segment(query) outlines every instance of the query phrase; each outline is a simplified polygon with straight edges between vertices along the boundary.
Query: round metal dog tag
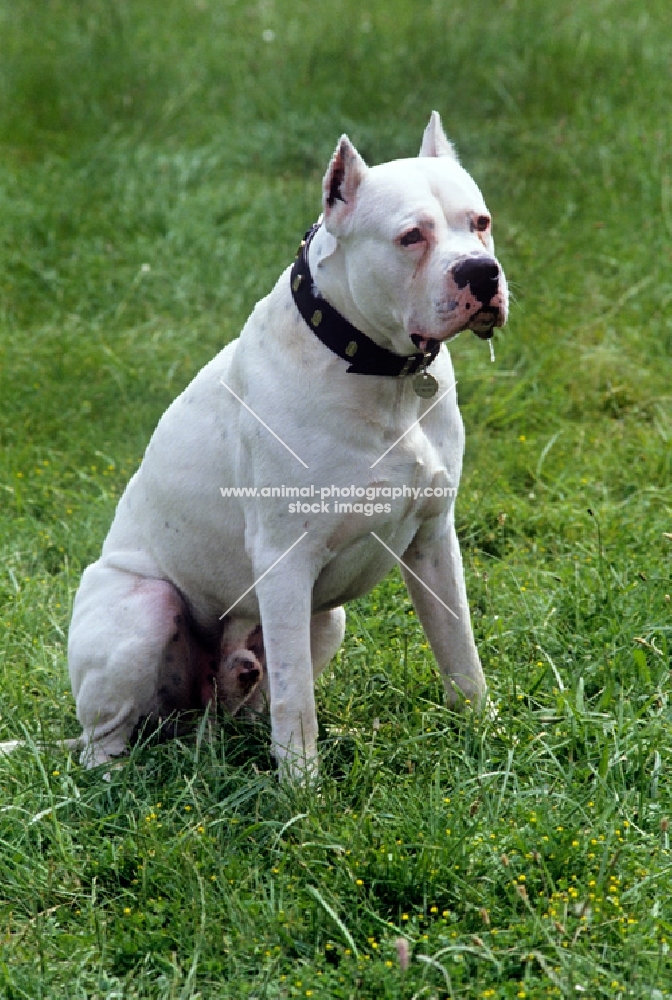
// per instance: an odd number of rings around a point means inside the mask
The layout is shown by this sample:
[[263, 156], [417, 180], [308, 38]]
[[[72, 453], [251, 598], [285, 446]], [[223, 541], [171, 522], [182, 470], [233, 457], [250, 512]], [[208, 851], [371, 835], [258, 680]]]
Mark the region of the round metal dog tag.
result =
[[439, 387], [436, 379], [428, 372], [424, 371], [414, 377], [413, 382], [413, 387], [416, 394], [422, 398], [430, 398], [435, 395]]

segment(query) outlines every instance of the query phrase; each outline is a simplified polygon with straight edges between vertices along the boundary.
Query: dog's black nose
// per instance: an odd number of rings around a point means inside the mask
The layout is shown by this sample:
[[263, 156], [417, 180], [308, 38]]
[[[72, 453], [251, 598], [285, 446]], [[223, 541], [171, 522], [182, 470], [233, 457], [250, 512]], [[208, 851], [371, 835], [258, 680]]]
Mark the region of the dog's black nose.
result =
[[457, 263], [451, 271], [458, 288], [465, 288], [468, 284], [472, 293], [483, 305], [488, 305], [497, 293], [499, 277], [499, 265], [489, 257], [468, 258]]

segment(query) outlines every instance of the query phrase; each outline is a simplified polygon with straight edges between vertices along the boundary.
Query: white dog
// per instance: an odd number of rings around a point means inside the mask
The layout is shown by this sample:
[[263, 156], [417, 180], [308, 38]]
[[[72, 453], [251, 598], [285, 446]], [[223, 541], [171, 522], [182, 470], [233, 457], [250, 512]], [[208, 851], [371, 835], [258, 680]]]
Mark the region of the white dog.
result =
[[93, 766], [123, 752], [134, 730], [147, 718], [161, 720], [181, 711], [203, 709], [214, 697], [232, 713], [246, 703], [257, 709], [269, 698], [274, 752], [282, 772], [297, 776], [315, 769], [317, 728], [313, 681], [339, 648], [345, 630], [343, 603], [368, 592], [398, 561], [441, 672], [449, 704], [482, 699], [485, 681], [473, 637], [453, 513], [453, 496], [460, 477], [464, 440], [450, 357], [443, 344], [467, 328], [486, 338], [507, 319], [508, 294], [504, 274], [494, 255], [489, 213], [478, 187], [459, 163], [434, 111], [417, 157], [368, 168], [346, 136], [340, 140], [323, 181], [323, 220], [312, 229], [295, 263], [254, 310], [240, 336], [211, 361], [164, 414], [120, 502], [100, 559], [85, 571], [76, 597], [69, 639], [69, 670], [83, 733], [84, 761]]

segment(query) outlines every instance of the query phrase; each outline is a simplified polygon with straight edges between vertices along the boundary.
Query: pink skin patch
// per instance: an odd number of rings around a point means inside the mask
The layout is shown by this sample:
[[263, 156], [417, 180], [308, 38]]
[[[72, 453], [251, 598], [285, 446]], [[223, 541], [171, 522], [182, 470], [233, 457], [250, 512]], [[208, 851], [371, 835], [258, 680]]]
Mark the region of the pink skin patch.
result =
[[455, 332], [464, 329], [484, 305], [472, 293], [469, 284], [461, 289], [450, 279], [446, 297], [437, 303], [436, 312], [441, 323], [449, 321], [451, 326], [456, 328]]

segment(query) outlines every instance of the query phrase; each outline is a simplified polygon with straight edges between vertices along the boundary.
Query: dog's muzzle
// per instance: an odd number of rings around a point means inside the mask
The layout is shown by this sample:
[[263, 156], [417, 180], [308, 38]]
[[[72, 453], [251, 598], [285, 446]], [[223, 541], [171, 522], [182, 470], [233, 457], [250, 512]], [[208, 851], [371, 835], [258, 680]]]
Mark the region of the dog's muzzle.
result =
[[482, 339], [490, 339], [493, 335], [493, 327], [504, 324], [505, 314], [501, 285], [501, 273], [499, 265], [493, 258], [484, 256], [471, 256], [458, 261], [451, 269], [450, 275], [458, 290], [458, 297], [463, 300], [463, 308], [470, 310], [470, 315], [462, 329], [469, 329]]

